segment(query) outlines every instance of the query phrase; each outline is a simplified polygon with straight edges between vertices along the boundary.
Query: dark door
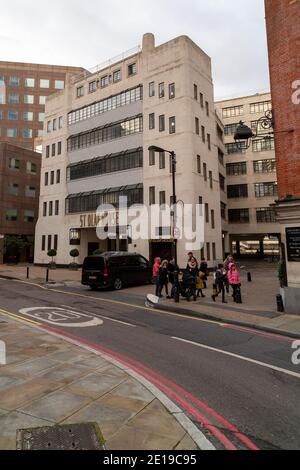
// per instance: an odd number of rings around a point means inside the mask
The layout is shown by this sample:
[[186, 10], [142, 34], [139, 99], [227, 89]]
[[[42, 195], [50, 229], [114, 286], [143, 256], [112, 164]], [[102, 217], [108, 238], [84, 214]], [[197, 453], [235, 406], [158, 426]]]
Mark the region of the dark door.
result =
[[99, 249], [99, 243], [94, 243], [90, 242], [89, 244], [88, 242], [88, 256], [92, 256], [93, 255], [95, 251]]

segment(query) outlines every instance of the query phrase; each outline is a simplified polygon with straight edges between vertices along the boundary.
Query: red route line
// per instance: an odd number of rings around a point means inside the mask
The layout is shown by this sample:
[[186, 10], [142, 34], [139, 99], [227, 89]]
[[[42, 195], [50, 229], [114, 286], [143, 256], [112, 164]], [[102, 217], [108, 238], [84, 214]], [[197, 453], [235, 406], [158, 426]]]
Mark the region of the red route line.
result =
[[231, 329], [243, 332], [250, 332], [255, 335], [258, 336], [266, 337], [267, 338], [276, 340], [280, 342], [287, 342], [291, 343], [296, 340], [295, 339], [288, 336], [283, 336], [258, 330], [245, 327], [232, 325], [228, 324], [223, 324], [222, 327], [224, 328]]
[[[120, 362], [134, 370], [151, 382], [155, 384], [163, 390], [183, 407], [188, 413], [196, 418], [198, 422], [203, 425], [214, 434], [217, 439], [222, 443], [227, 450], [237, 450], [234, 444], [209, 421], [209, 419], [202, 414], [196, 409], [178, 395], [177, 393], [167, 386], [162, 384], [162, 382], [168, 383], [178, 390], [184, 395], [200, 407], [204, 409], [204, 411], [211, 415], [224, 426], [227, 430], [231, 432], [244, 444], [251, 450], [259, 450], [257, 446], [252, 443], [250, 439], [245, 436], [233, 425], [211, 408], [178, 385], [137, 361], [124, 355], [122, 355], [111, 350], [68, 333], [51, 327], [42, 326], [47, 330], [60, 334], [64, 336], [78, 340], [87, 345], [91, 346], [95, 349], [108, 354], [113, 357], [118, 357]], [[159, 379], [158, 381], [141, 370], [141, 368], [146, 370]], [[137, 364], [139, 367], [134, 367], [133, 364]], [[123, 361], [125, 359], [130, 362]]]

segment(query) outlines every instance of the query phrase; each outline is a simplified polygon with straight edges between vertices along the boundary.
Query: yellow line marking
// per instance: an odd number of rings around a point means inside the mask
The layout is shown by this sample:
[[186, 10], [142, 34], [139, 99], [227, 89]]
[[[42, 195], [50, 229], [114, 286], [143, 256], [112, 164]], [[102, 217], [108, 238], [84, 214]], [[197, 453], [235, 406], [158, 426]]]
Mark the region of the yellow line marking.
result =
[[62, 291], [57, 289], [50, 289], [41, 285], [33, 283], [27, 281], [17, 280], [13, 281], [17, 282], [31, 285], [50, 292], [55, 292], [71, 296], [74, 296], [86, 298], [99, 301], [127, 307], [134, 308], [145, 311], [149, 311], [153, 313], [166, 314], [164, 315], [174, 316], [201, 322], [215, 324], [213, 325], [218, 325], [223, 327], [226, 323], [219, 322], [217, 321], [199, 318], [183, 314], [176, 313], [158, 309], [153, 309], [143, 306], [132, 304], [125, 302], [100, 297], [96, 297], [77, 293], [71, 292]]
[[0, 313], [2, 313], [6, 315], [10, 316], [19, 320], [21, 320], [29, 323], [32, 324], [36, 325], [41, 326], [41, 323], [31, 320], [28, 319], [24, 317], [14, 314], [11, 312], [9, 312], [1, 308], [0, 309]]

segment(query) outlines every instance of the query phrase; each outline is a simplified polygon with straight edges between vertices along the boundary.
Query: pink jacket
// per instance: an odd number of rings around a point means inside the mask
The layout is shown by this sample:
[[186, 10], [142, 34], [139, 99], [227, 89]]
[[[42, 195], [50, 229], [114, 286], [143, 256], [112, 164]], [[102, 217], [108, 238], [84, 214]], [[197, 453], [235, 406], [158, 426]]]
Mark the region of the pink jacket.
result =
[[153, 277], [157, 277], [159, 275], [159, 271], [161, 263], [161, 262], [160, 258], [155, 258], [155, 261], [153, 267]]
[[241, 283], [240, 277], [238, 271], [236, 270], [229, 270], [227, 275], [230, 285], [237, 285]]

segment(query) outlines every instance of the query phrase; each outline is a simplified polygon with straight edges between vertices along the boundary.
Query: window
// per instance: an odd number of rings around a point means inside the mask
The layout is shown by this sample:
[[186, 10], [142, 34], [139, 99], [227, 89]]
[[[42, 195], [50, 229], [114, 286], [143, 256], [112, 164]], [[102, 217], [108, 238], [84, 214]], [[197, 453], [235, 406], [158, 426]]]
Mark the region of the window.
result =
[[243, 198], [248, 197], [248, 186], [247, 184], [244, 184], [240, 185], [231, 185], [227, 186], [227, 194], [229, 199], [236, 198]]
[[32, 129], [25, 128], [27, 129], [23, 129], [22, 136], [23, 134], [23, 138], [25, 138], [32, 139], [33, 135], [33, 133]]
[[149, 152], [149, 166], [154, 166], [155, 164], [155, 151], [151, 150]]
[[203, 197], [199, 196], [198, 202], [199, 206], [199, 214], [202, 218], [203, 216]]
[[212, 190], [213, 186], [213, 175], [212, 171], [209, 171], [209, 177], [210, 187]]
[[33, 78], [25, 78], [25, 87], [32, 88], [35, 86], [35, 79]]
[[230, 209], [228, 212], [229, 223], [249, 223], [250, 218], [249, 217], [249, 209]]
[[56, 143], [52, 144], [52, 152], [51, 153], [52, 157], [54, 157], [56, 152], [56, 144], [54, 144]]
[[222, 219], [226, 220], [226, 210], [227, 208], [226, 203], [225, 205], [222, 201], [221, 204], [221, 215]]
[[154, 97], [155, 95], [155, 84], [154, 82], [150, 82], [149, 85], [149, 97]]
[[227, 118], [232, 117], [243, 115], [244, 111], [244, 109], [243, 105], [238, 105], [240, 106], [236, 106], [225, 108], [222, 111], [223, 118]]
[[31, 162], [27, 162], [26, 165], [27, 173], [33, 174], [37, 174], [37, 165], [35, 163]]
[[274, 159], [267, 159], [269, 160], [264, 160], [254, 161], [253, 164], [254, 169], [254, 173], [272, 173], [276, 171], [276, 160]]
[[39, 96], [39, 104], [41, 105], [45, 105], [46, 103], [46, 96]]
[[165, 94], [165, 86], [164, 82], [163, 82], [159, 84], [159, 98], [164, 98]]
[[61, 172], [61, 170], [57, 170], [56, 177], [56, 183], [59, 184], [60, 184]]
[[47, 133], [50, 133], [52, 129], [52, 123], [53, 122], [49, 121], [47, 123]]
[[97, 89], [97, 82], [95, 81], [93, 81], [89, 83], [89, 93], [92, 93], [96, 91]]
[[264, 113], [264, 112], [272, 110], [272, 102], [270, 101], [265, 101], [263, 102], [258, 102], [250, 104], [250, 112], [251, 114], [258, 113]]
[[169, 83], [169, 99], [174, 99], [175, 97], [175, 83], [171, 83], [170, 85]]
[[50, 176], [51, 174], [50, 179], [50, 184], [53, 185], [54, 184], [54, 180], [55, 172], [53, 171], [51, 171]]
[[55, 203], [55, 216], [58, 216], [59, 214], [59, 200], [56, 200]]
[[44, 122], [45, 117], [45, 113], [40, 113], [39, 112], [38, 117], [39, 122]]
[[257, 198], [264, 197], [272, 197], [277, 196], [277, 183], [275, 182], [268, 182], [264, 183], [259, 183], [255, 184], [255, 195]]
[[213, 260], [216, 260], [216, 243], [212, 243]]
[[50, 87], [50, 83], [48, 79], [40, 79], [40, 88], [48, 88]]
[[51, 250], [52, 240], [52, 236], [50, 235], [48, 235], [48, 239], [47, 248], [48, 251]]
[[165, 152], [159, 152], [159, 169], [165, 169]]
[[224, 165], [224, 154], [218, 147], [218, 158], [219, 162], [223, 167]]
[[18, 137], [17, 136], [17, 129], [15, 128], [11, 128], [7, 129], [7, 137], [14, 138]]
[[34, 104], [34, 95], [24, 95], [24, 103], [27, 104]]
[[207, 164], [205, 163], [203, 163], [203, 170], [204, 180], [207, 181]]
[[160, 115], [159, 118], [159, 132], [161, 132], [165, 131], [165, 115]]
[[109, 84], [109, 80], [108, 75], [104, 75], [104, 77], [101, 77], [100, 84], [101, 84], [101, 88], [104, 88], [108, 86]]
[[24, 111], [23, 116], [24, 121], [33, 121], [33, 112], [25, 112]]
[[62, 142], [60, 142], [62, 141], [58, 142], [57, 154], [60, 155], [61, 155], [62, 149]]
[[[0, 104], [5, 104], [6, 100], [6, 98], [5, 93], [1, 92], [0, 93]], [[1, 86], [1, 81], [0, 84]]]
[[33, 223], [34, 221], [34, 211], [30, 210], [24, 210], [24, 222]]
[[197, 155], [197, 173], [201, 174], [201, 156], [199, 155]]
[[224, 191], [225, 191], [225, 177], [223, 175], [219, 174], [220, 189]]
[[251, 128], [254, 134], [255, 132], [256, 134], [256, 130], [259, 134], [259, 132], [265, 132], [265, 129], [263, 127], [262, 122], [261, 122], [257, 120], [253, 121], [251, 121]]
[[9, 84], [11, 86], [19, 86], [20, 82], [20, 79], [17, 77], [10, 77]]
[[59, 90], [63, 90], [65, 86], [65, 84], [64, 80], [55, 80], [55, 89]]
[[84, 87], [82, 86], [78, 87], [77, 86], [76, 94], [77, 98], [79, 98], [83, 96], [84, 96]]
[[210, 243], [206, 243], [207, 259], [206, 257], [207, 261], [209, 261], [211, 260], [210, 246]]
[[137, 64], [135, 63], [131, 64], [128, 67], [128, 75], [129, 77], [135, 75], [137, 72]]
[[46, 217], [47, 215], [47, 202], [44, 202], [43, 205], [43, 216]]
[[169, 118], [169, 133], [172, 134], [176, 133], [176, 120], [174, 116]]
[[205, 142], [205, 127], [203, 126], [201, 126], [201, 130], [202, 140], [204, 144]]
[[274, 142], [274, 138], [266, 138], [268, 139], [260, 140], [256, 140], [252, 141], [252, 146], [253, 152], [258, 152], [274, 150], [275, 147]]
[[166, 192], [164, 191], [160, 191], [159, 194], [159, 202], [160, 206], [165, 205], [166, 203]]
[[19, 192], [19, 185], [15, 183], [9, 183], [8, 186], [8, 193], [9, 195], [18, 196]]
[[195, 121], [195, 131], [198, 136], [200, 133], [200, 132], [199, 118], [197, 118], [196, 116]]
[[26, 186], [25, 194], [27, 196], [25, 197], [34, 198], [36, 197], [36, 188], [33, 186]]
[[225, 135], [229, 136], [230, 135], [234, 135], [236, 132], [237, 128], [239, 125], [239, 123], [235, 123], [231, 124], [225, 125], [224, 130]]
[[54, 250], [56, 250], [57, 252], [58, 246], [58, 235], [54, 235]]
[[209, 103], [207, 101], [205, 102], [206, 112], [207, 116], [209, 116]]
[[[3, 118], [3, 112], [4, 111], [0, 110], [0, 120], [4, 119]], [[0, 103], [1, 103], [1, 102], [0, 101]]]
[[113, 74], [113, 82], [115, 83], [121, 80], [121, 70], [116, 70], [118, 71], [114, 71]]
[[49, 216], [53, 216], [53, 201], [50, 201], [49, 204]]
[[7, 210], [6, 211], [6, 221], [10, 222], [14, 222], [17, 221], [17, 209], [9, 209]]
[[18, 120], [18, 112], [16, 111], [8, 111], [8, 120]]
[[47, 145], [46, 148], [46, 158], [49, 158], [50, 156], [50, 145]]
[[46, 245], [46, 237], [44, 234], [42, 237], [42, 245], [41, 250], [44, 251], [45, 251]]
[[149, 205], [154, 205], [155, 203], [155, 187], [149, 187]]
[[207, 135], [208, 149], [211, 150], [211, 136], [212, 135], [208, 134]]
[[209, 206], [207, 202], [205, 205], [205, 217], [206, 223], [209, 223]]
[[155, 129], [155, 115], [156, 114], [152, 113], [150, 114], [149, 115], [149, 129], [151, 130]]
[[45, 172], [44, 179], [44, 185], [47, 186], [48, 186], [49, 179], [49, 175], [48, 172]]
[[13, 93], [11, 94], [9, 94], [8, 98], [8, 102], [11, 104], [18, 104], [19, 102], [19, 94]]
[[225, 144], [227, 156], [228, 155], [239, 153], [245, 153], [246, 151], [245, 143], [244, 142], [239, 144], [239, 146], [236, 142], [232, 143]]
[[198, 98], [198, 88], [196, 84], [194, 84], [194, 98], [197, 102]]
[[212, 229], [215, 229], [215, 214], [214, 210], [211, 210], [211, 223]]
[[256, 211], [257, 224], [258, 223], [275, 223], [276, 221], [276, 213], [274, 209], [270, 208], [258, 208]]
[[57, 119], [53, 119], [53, 131], [56, 131], [57, 129]]
[[63, 116], [59, 117], [59, 128], [60, 130], [63, 126], [63, 117], [61, 117]]
[[200, 93], [200, 102], [201, 108], [204, 108], [204, 97], [203, 93]]
[[226, 172], [228, 176], [246, 175], [247, 173], [247, 163], [245, 162], [239, 162], [237, 163], [231, 163], [226, 165]]

